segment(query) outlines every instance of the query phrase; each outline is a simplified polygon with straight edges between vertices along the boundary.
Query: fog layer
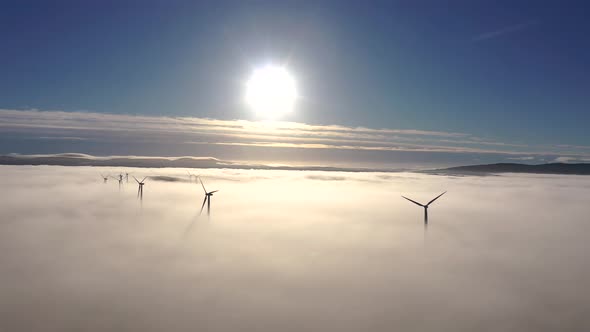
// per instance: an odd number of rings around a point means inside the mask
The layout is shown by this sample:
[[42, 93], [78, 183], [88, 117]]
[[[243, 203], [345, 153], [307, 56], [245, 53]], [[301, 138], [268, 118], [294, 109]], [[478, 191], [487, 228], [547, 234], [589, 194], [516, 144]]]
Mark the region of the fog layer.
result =
[[[0, 331], [12, 331], [440, 331], [581, 331], [590, 329], [590, 298], [585, 294], [590, 285], [590, 264], [585, 256], [588, 250], [590, 177], [514, 175], [479, 177], [450, 177], [403, 173], [365, 173], [245, 170], [198, 170], [208, 190], [221, 190], [212, 197], [210, 219], [198, 215], [204, 195], [201, 185], [190, 181], [185, 169], [119, 169], [94, 167], [0, 166], [0, 263]], [[447, 189], [448, 193], [430, 206], [428, 230], [423, 227], [423, 209], [403, 199], [400, 194], [425, 203]], [[129, 172], [129, 181], [119, 190], [116, 179], [104, 183], [99, 173], [114, 175]], [[137, 200], [137, 185], [131, 176], [147, 177], [142, 204]]]

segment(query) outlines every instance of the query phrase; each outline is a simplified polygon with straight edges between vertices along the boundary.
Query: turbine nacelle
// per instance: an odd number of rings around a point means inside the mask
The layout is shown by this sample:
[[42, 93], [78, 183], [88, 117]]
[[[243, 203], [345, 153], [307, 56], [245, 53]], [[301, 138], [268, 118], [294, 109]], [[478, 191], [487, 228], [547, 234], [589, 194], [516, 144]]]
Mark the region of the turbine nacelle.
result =
[[145, 177], [140, 181], [136, 178], [133, 176], [133, 177], [138, 184], [140, 185], [144, 185], [144, 182], [146, 178], [147, 180], [147, 176]]

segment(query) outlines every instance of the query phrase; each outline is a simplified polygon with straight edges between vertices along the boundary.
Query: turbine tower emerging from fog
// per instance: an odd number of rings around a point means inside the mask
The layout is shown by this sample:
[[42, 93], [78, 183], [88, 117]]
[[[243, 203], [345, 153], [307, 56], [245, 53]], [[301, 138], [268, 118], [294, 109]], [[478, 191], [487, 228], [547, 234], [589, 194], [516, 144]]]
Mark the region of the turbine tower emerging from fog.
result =
[[121, 189], [121, 185], [123, 180], [123, 176], [122, 174], [118, 174], [120, 175], [116, 178], [111, 176], [112, 178], [117, 180], [118, 181], [119, 189], [119, 190]]
[[430, 204], [446, 193], [446, 191], [436, 197], [426, 204], [424, 205], [413, 200], [404, 196], [401, 196], [404, 198], [409, 201], [410, 201], [415, 204], [424, 208], [424, 220], [425, 226], [427, 225], [428, 221], [428, 208]]
[[207, 191], [203, 183], [199, 177], [199, 180], [204, 190], [205, 194], [205, 198], [202, 205], [199, 215], [202, 213], [205, 203], [207, 203], [207, 207], [208, 207], [207, 211], [207, 215], [210, 216], [210, 206], [211, 198], [215, 192], [218, 192], [219, 190], [208, 192]]
[[125, 174], [126, 183], [128, 183], [128, 175], [130, 174], [126, 173]]
[[141, 200], [142, 200], [143, 196], [143, 187], [145, 183], [144, 182], [147, 177], [147, 176], [145, 177], [140, 181], [136, 179], [133, 175], [133, 177], [138, 184], [138, 191], [137, 198]]

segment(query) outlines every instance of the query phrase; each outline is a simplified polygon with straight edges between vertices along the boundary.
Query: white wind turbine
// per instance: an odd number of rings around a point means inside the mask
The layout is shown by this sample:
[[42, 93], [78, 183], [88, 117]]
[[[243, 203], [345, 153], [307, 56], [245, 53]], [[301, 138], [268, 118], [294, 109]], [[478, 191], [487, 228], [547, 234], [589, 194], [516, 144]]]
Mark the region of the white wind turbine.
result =
[[189, 174], [189, 182], [192, 182], [193, 180], [193, 178], [195, 178], [195, 182], [199, 177], [199, 175], [195, 175], [188, 171], [187, 172], [188, 176]]

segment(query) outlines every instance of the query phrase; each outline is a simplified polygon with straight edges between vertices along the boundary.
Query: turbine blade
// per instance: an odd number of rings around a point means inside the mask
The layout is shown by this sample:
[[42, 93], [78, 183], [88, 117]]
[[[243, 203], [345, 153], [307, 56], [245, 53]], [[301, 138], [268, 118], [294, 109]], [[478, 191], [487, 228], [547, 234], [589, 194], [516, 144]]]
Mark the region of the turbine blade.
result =
[[436, 197], [426, 204], [426, 206], [430, 205], [432, 203], [440, 197], [446, 193], [446, 191]]
[[214, 191], [208, 193], [211, 194], [212, 194], [219, 191], [220, 190], [216, 190]]
[[411, 199], [404, 196], [400, 196], [404, 198], [405, 198], [405, 199], [410, 201], [417, 205], [422, 206], [420, 207], [424, 207], [425, 206]]
[[133, 176], [132, 176], [139, 185], [140, 182], [136, 179], [138, 178], [136, 178]]
[[199, 180], [206, 194], [207, 194], [206, 188], [205, 187], [201, 179], [199, 177]]
[[147, 176], [143, 178], [141, 182], [142, 184], [145, 180], [146, 179], [149, 177]]
[[205, 204], [207, 200], [207, 196], [206, 195], [202, 205], [201, 209], [199, 213], [200, 216], [202, 212]]
[[141, 186], [139, 186], [138, 189], [137, 197], [139, 198], [141, 189]]

